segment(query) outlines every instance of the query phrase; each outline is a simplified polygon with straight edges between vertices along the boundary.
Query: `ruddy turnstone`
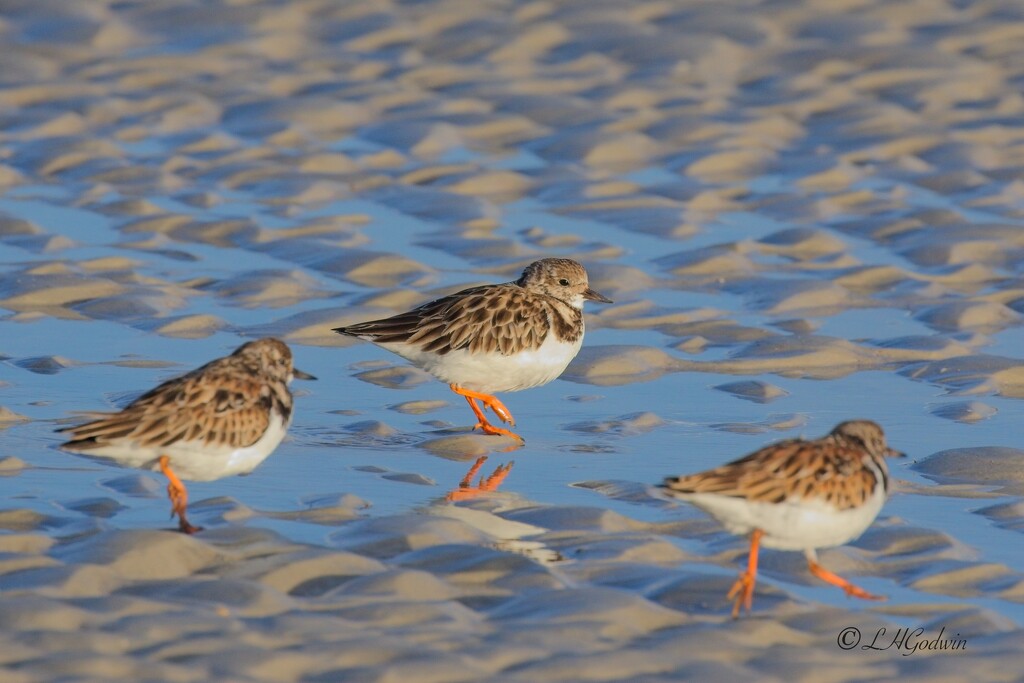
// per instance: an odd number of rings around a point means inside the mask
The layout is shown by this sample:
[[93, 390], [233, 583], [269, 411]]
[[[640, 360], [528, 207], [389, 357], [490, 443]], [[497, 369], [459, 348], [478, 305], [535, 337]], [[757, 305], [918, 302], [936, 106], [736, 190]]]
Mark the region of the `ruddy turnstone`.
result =
[[687, 476], [666, 478], [660, 488], [668, 496], [687, 501], [707, 512], [730, 532], [739, 535], [750, 534], [751, 544], [747, 569], [737, 580], [728, 594], [728, 599], [735, 599], [732, 615], [737, 618], [742, 604], [750, 613], [755, 585], [759, 545], [782, 550], [803, 550], [811, 573], [829, 583], [843, 588], [847, 595], [874, 600], [886, 598], [871, 594], [823, 568], [817, 561], [816, 549], [842, 545], [860, 536], [876, 518], [886, 499], [889, 483], [886, 457], [900, 457], [904, 455], [888, 447], [882, 428], [872, 421], [856, 420], [839, 423], [828, 435], [816, 440], [791, 439], [775, 443], [718, 468]]
[[507, 435], [523, 440], [513, 432], [490, 424], [476, 401], [491, 409], [501, 420], [515, 426], [511, 413], [493, 394], [521, 390], [544, 385], [558, 377], [581, 348], [584, 334], [583, 301], [613, 302], [589, 287], [586, 269], [576, 261], [559, 258], [546, 258], [527, 265], [518, 281], [469, 288], [386, 319], [370, 321], [333, 329], [339, 333], [370, 341], [397, 354], [450, 385], [451, 390], [465, 397], [478, 421], [476, 425], [486, 434]]
[[287, 386], [293, 378], [316, 379], [312, 376], [293, 368], [291, 351], [285, 343], [273, 338], [264, 338], [244, 344], [228, 356], [216, 359], [197, 369], [161, 384], [116, 413], [99, 413], [99, 418], [84, 424], [60, 429], [73, 437], [60, 447], [92, 458], [107, 459], [123, 466], [162, 471], [169, 481], [167, 491], [172, 504], [172, 516], [178, 515], [180, 531], [191, 534], [201, 529], [190, 524], [186, 519], [187, 491], [181, 480], [208, 481], [231, 475], [249, 473], [274, 451], [284, 436], [292, 418], [293, 398]]

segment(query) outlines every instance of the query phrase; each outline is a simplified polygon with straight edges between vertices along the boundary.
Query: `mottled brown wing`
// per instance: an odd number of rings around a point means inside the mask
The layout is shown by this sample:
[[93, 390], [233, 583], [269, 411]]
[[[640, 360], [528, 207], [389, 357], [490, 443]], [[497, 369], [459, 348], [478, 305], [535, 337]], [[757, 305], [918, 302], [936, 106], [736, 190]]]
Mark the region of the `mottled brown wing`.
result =
[[[550, 303], [514, 285], [488, 285], [468, 289], [423, 305], [411, 311], [388, 318], [334, 329], [340, 333], [365, 339], [379, 344], [404, 343], [421, 346], [422, 350], [443, 355], [453, 350], [465, 349], [473, 353], [496, 353], [510, 355], [520, 350], [534, 350], [540, 347], [550, 330], [552, 316]], [[538, 314], [537, 306], [543, 307], [542, 314]]]
[[244, 447], [255, 443], [268, 427], [272, 402], [271, 389], [255, 377], [243, 376], [208, 365], [184, 376], [167, 381], [138, 399], [121, 411], [81, 425], [65, 428], [59, 431], [70, 432], [72, 439], [61, 446], [68, 449], [85, 451], [115, 442], [135, 443], [148, 447], [166, 447], [181, 441], [197, 441], [210, 446]]
[[687, 476], [666, 478], [662, 486], [670, 492], [686, 493], [709, 493], [743, 498], [763, 503], [780, 503], [786, 500], [804, 500], [817, 498], [834, 505], [839, 509], [848, 509], [862, 504], [873, 493], [878, 482], [875, 473], [864, 464], [865, 454], [859, 448], [831, 441], [826, 443], [791, 440], [778, 443], [715, 469]]

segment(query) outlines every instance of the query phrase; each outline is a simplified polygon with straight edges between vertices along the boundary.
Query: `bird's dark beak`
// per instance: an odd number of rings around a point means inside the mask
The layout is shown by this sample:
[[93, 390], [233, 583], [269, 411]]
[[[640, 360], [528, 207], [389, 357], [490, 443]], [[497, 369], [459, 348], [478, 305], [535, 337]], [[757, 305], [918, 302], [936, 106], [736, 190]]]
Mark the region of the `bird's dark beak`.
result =
[[599, 293], [588, 287], [588, 289], [584, 291], [583, 296], [584, 299], [589, 300], [605, 303], [613, 303], [613, 301]]
[[886, 449], [885, 457], [892, 457], [901, 458], [906, 457], [906, 453], [890, 448]]
[[293, 376], [295, 379], [308, 380], [317, 380], [317, 377], [293, 367]]

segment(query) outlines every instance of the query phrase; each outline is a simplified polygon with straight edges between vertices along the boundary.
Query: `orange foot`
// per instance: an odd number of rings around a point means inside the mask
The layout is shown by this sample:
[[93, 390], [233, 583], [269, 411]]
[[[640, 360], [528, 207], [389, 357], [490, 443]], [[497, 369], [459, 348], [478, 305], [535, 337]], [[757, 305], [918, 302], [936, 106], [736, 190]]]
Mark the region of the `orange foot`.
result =
[[847, 595], [868, 600], [885, 601], [888, 597], [872, 594], [829, 571], [816, 562], [812, 555], [807, 557], [808, 567], [812, 574], [826, 582], [842, 588]]
[[171, 517], [178, 516], [179, 520], [179, 529], [182, 533], [191, 534], [202, 530], [202, 527], [197, 527], [189, 523], [186, 517], [187, 497], [187, 491], [183, 483], [171, 469], [169, 464], [170, 460], [168, 456], [164, 455], [159, 457], [158, 461], [161, 471], [169, 480], [167, 491], [172, 504]]
[[756, 578], [758, 558], [759, 543], [763, 533], [760, 529], [755, 529], [751, 536], [751, 545], [747, 570], [739, 576], [727, 595], [727, 599], [735, 599], [732, 615], [734, 619], [738, 617], [741, 607], [745, 607], [748, 614], [751, 612]]
[[452, 391], [466, 398], [477, 419], [477, 423], [474, 428], [480, 428], [485, 434], [509, 436], [524, 442], [522, 437], [509, 430], [494, 426], [487, 420], [481, 408], [477, 405], [476, 400], [480, 400], [485, 406], [490, 409], [504, 422], [514, 427], [515, 422], [510, 412], [504, 404], [497, 398], [488, 394], [472, 391], [451, 383], [450, 387]]
[[498, 467], [490, 476], [485, 479], [481, 476], [478, 486], [472, 486], [472, 480], [487, 459], [487, 456], [480, 456], [460, 482], [458, 488], [446, 494], [446, 500], [453, 502], [470, 499], [478, 496], [483, 493], [495, 491], [508, 475], [514, 465], [514, 461]]

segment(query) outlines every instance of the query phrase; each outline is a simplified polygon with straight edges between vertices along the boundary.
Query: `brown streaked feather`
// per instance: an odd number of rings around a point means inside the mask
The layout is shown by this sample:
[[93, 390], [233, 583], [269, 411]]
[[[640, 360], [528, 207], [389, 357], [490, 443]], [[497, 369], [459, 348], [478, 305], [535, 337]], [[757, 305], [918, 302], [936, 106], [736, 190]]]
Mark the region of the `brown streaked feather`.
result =
[[335, 329], [339, 333], [361, 338], [380, 344], [403, 343], [418, 345], [424, 350], [442, 355], [454, 350], [465, 349], [472, 353], [495, 353], [510, 355], [523, 350], [537, 350], [552, 331], [558, 340], [571, 343], [576, 341], [583, 332], [581, 311], [553, 297], [523, 289], [513, 283], [470, 288], [425, 304], [411, 311], [384, 319], [365, 322]]
[[887, 466], [881, 458], [876, 460], [861, 447], [829, 437], [815, 441], [789, 440], [774, 444], [721, 467], [688, 476], [666, 478], [663, 487], [672, 493], [710, 493], [747, 499], [752, 501], [777, 504], [789, 500], [821, 499], [841, 510], [859, 507], [872, 495], [878, 485], [887, 485], [886, 481], [879, 482], [875, 472], [865, 462], [870, 458], [885, 474]]
[[69, 450], [86, 451], [116, 442], [128, 442], [147, 447], [165, 447], [181, 441], [194, 441], [207, 446], [240, 448], [252, 445], [263, 435], [269, 424], [272, 409], [277, 410], [287, 422], [292, 411], [292, 399], [285, 380], [267, 377], [243, 358], [233, 355], [218, 359], [190, 373], [167, 381], [137, 399], [120, 412], [106, 414], [91, 422], [58, 430], [70, 433], [72, 438], [61, 447]]

